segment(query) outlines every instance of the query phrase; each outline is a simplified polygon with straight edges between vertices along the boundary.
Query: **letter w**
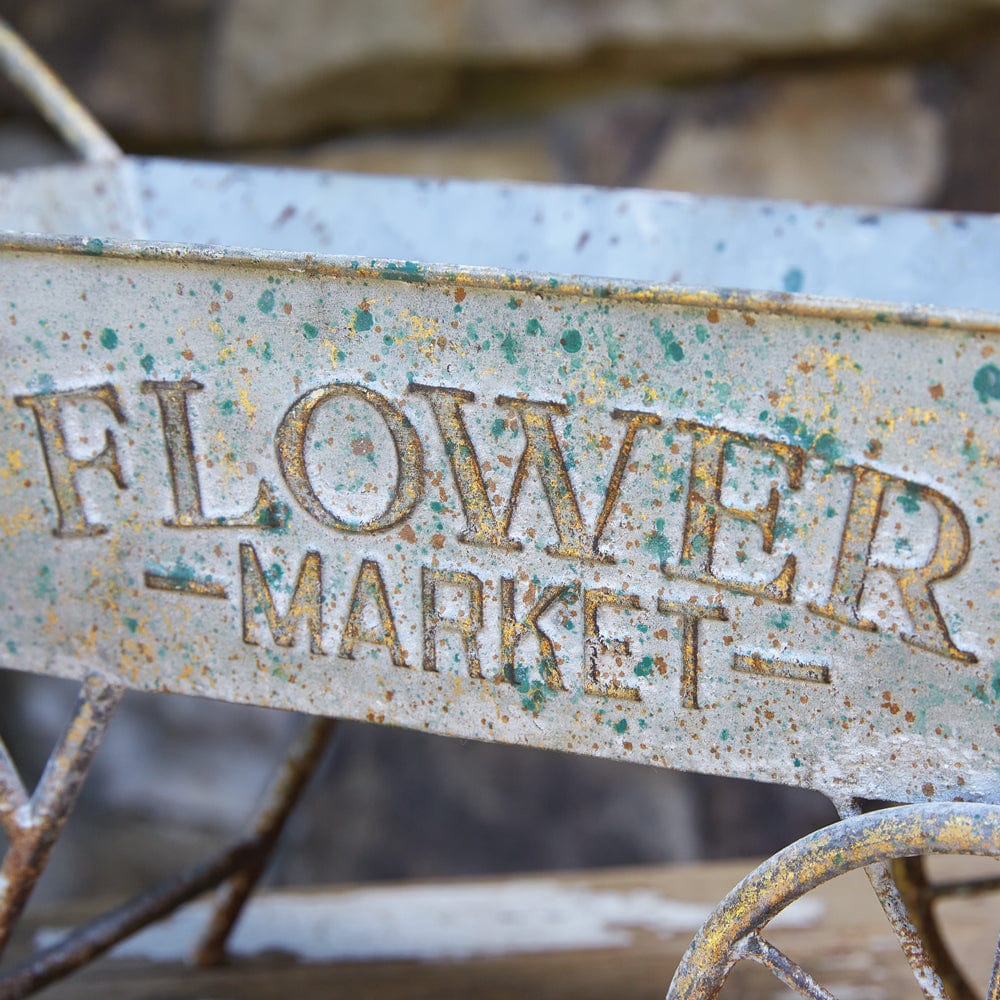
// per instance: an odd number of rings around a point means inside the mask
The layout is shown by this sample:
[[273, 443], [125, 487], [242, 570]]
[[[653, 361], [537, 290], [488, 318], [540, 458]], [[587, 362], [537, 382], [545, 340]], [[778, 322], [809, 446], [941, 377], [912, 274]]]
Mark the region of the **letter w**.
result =
[[255, 619], [263, 613], [275, 644], [285, 647], [294, 646], [299, 630], [299, 621], [304, 619], [310, 639], [310, 649], [313, 654], [322, 655], [322, 614], [321, 557], [318, 552], [308, 551], [302, 560], [287, 611], [283, 616], [275, 608], [273, 596], [253, 544], [243, 542], [239, 545], [242, 591], [243, 641], [248, 644], [259, 644], [256, 633]]
[[497, 396], [496, 403], [512, 410], [517, 414], [526, 442], [516, 469], [509, 499], [499, 517], [494, 511], [482, 470], [461, 411], [461, 404], [475, 401], [474, 394], [464, 390], [411, 383], [408, 390], [428, 397], [447, 454], [466, 520], [467, 530], [458, 537], [463, 542], [514, 551], [522, 549], [522, 543], [509, 537], [509, 528], [523, 486], [531, 469], [537, 473], [558, 534], [558, 544], [546, 547], [550, 554], [563, 557], [613, 562], [614, 558], [600, 551], [599, 541], [617, 501], [630, 454], [639, 428], [659, 425], [660, 419], [654, 414], [636, 411], [613, 410], [612, 419], [628, 421], [626, 430], [593, 533], [584, 524], [579, 505], [551, 418], [566, 415], [570, 409], [563, 403], [526, 400]]

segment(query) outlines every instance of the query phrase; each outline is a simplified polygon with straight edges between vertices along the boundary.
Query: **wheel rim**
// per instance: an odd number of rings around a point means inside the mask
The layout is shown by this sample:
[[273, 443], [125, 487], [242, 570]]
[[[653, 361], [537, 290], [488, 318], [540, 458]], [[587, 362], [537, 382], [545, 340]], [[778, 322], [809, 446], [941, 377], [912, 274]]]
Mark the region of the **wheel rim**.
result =
[[[902, 806], [851, 817], [807, 836], [768, 859], [731, 891], [703, 925], [680, 963], [668, 993], [668, 1000], [708, 1000], [717, 996], [735, 963], [746, 958], [765, 964], [778, 977], [807, 997], [827, 998], [832, 996], [757, 934], [777, 913], [812, 889], [848, 871], [904, 857], [928, 854], [974, 854], [1000, 858], [1000, 807], [986, 804], [951, 803]], [[926, 997], [949, 997], [925, 949], [922, 955], [906, 954]]]

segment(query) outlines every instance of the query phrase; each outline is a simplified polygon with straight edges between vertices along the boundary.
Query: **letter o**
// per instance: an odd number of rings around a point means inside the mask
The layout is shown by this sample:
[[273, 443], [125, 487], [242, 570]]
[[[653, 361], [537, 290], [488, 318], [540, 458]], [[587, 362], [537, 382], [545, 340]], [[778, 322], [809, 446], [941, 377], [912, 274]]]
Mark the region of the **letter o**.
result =
[[[275, 442], [279, 467], [292, 495], [305, 511], [321, 524], [348, 533], [370, 534], [388, 529], [405, 519], [422, 496], [424, 483], [423, 449], [417, 433], [405, 415], [378, 392], [361, 385], [346, 383], [332, 383], [309, 391], [297, 399], [283, 417], [276, 434]], [[309, 476], [305, 458], [305, 444], [315, 410], [330, 400], [347, 396], [365, 402], [377, 412], [384, 422], [392, 438], [397, 457], [397, 479], [392, 498], [382, 514], [365, 521], [348, 521], [325, 507], [316, 494]]]

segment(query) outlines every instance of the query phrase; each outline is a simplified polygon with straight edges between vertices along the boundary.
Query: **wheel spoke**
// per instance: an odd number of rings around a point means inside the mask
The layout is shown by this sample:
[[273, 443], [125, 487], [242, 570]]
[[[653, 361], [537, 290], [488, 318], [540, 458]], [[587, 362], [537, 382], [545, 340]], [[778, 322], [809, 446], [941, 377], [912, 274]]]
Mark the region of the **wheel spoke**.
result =
[[801, 996], [814, 1000], [836, 1000], [833, 994], [817, 983], [809, 973], [769, 942], [754, 933], [747, 937], [739, 950], [740, 956], [754, 961], [768, 968], [778, 980], [793, 989]]
[[[967, 1000], [969, 993], [939, 935], [924, 892], [928, 885], [920, 859], [903, 857], [892, 863], [878, 862], [865, 868], [866, 874], [893, 930], [916, 980], [927, 1000]], [[838, 811], [845, 818], [872, 811], [870, 802], [867, 811], [862, 800], [852, 799], [837, 803]], [[945, 972], [955, 972], [948, 979], [951, 989], [946, 986], [939, 968]]]
[[866, 873], [914, 975], [927, 1000], [951, 1000], [942, 980], [925, 945], [924, 940], [912, 919], [886, 863], [880, 862], [866, 868]]

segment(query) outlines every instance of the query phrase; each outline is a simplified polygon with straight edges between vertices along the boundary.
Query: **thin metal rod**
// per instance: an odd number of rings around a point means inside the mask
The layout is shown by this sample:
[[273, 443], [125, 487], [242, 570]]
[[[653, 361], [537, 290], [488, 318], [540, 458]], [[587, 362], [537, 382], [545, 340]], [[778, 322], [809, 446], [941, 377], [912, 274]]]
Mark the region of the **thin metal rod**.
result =
[[169, 879], [73, 932], [57, 944], [43, 950], [15, 968], [0, 981], [0, 1000], [17, 1000], [66, 975], [110, 949], [116, 944], [178, 908], [253, 863], [260, 849], [259, 842], [251, 838], [233, 846], [206, 862]]
[[1000, 939], [996, 947], [993, 966], [985, 1000], [1000, 1000]]
[[11, 933], [41, 874], [71, 812], [94, 757], [124, 693], [124, 688], [91, 674], [83, 683], [74, 715], [59, 743], [50, 754], [47, 765], [30, 801], [14, 815], [17, 821], [0, 873], [0, 954], [5, 948]]
[[976, 1000], [977, 992], [970, 987], [942, 935], [934, 907], [937, 900], [936, 887], [928, 880], [923, 857], [914, 856], [895, 859], [888, 863], [888, 869], [907, 913], [921, 938], [930, 963], [940, 977], [950, 1000]]
[[890, 871], [888, 863], [878, 862], [867, 867], [865, 871], [887, 918], [894, 931], [909, 965], [919, 986], [928, 1000], [951, 1000], [943, 982], [925, 946], [924, 939], [913, 921]]
[[121, 150], [115, 142], [42, 60], [4, 20], [0, 18], [0, 69], [26, 96], [69, 146], [85, 159], [91, 161], [112, 161], [121, 158]]
[[4, 741], [0, 737], [0, 825], [9, 838], [13, 839], [20, 831], [16, 814], [28, 805], [28, 796], [16, 767]]
[[937, 883], [929, 883], [925, 891], [928, 897], [935, 900], [955, 896], [966, 898], [970, 898], [980, 895], [1000, 891], [1000, 877], [949, 881]]
[[775, 977], [801, 995], [812, 1000], [836, 1000], [836, 997], [816, 982], [811, 975], [772, 944], [755, 933], [748, 936], [740, 949], [740, 957], [751, 959], [769, 969]]
[[209, 923], [194, 952], [193, 961], [201, 967], [219, 964], [225, 956], [227, 942], [248, 898], [265, 870], [285, 824], [307, 783], [314, 772], [335, 729], [336, 721], [328, 718], [312, 718], [304, 727], [267, 792], [255, 825], [255, 839], [261, 849], [251, 863], [230, 880], [217, 900]]
[[60, 741], [50, 754], [46, 767], [33, 795], [14, 815], [15, 822], [11, 830], [11, 843], [0, 869], [0, 948], [1, 953], [40, 875], [72, 809], [93, 759], [124, 692], [122, 687], [107, 682], [98, 676], [91, 676], [84, 680], [74, 714]]
[[[923, 895], [928, 885], [921, 857], [898, 858], [870, 865], [865, 871], [919, 986], [928, 1000], [970, 1000], [972, 994], [940, 933], [929, 902]], [[858, 816], [866, 812], [878, 812], [878, 808], [866, 810], [864, 800], [851, 798], [835, 803], [842, 817]]]

